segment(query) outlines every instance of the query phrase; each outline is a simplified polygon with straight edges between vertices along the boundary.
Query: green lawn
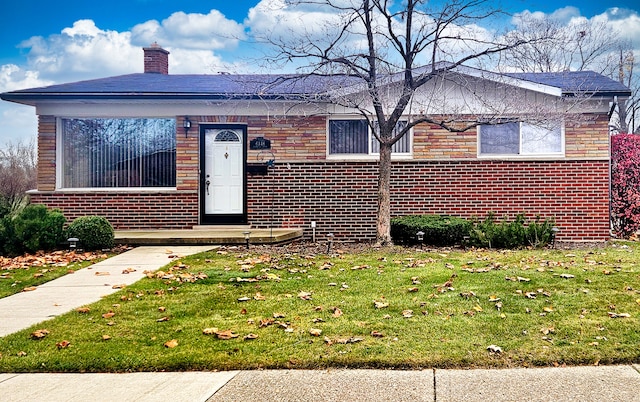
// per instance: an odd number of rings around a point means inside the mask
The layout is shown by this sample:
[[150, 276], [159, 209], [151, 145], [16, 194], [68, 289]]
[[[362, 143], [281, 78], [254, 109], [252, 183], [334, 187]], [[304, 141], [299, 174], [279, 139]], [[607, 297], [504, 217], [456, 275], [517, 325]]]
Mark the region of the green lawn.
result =
[[[242, 250], [211, 252], [190, 257], [88, 307], [89, 311], [73, 312], [21, 332], [0, 339], [0, 372], [31, 371], [78, 371], [213, 370], [264, 368], [315, 368], [338, 367], [397, 368], [452, 367], [508, 367], [627, 363], [640, 363], [640, 267], [640, 248], [635, 244], [591, 250], [486, 251], [408, 250], [398, 248], [354, 254], [332, 255], [278, 254], [260, 255]], [[39, 340], [30, 334], [39, 329], [48, 330]], [[492, 344], [502, 352], [486, 350]]]

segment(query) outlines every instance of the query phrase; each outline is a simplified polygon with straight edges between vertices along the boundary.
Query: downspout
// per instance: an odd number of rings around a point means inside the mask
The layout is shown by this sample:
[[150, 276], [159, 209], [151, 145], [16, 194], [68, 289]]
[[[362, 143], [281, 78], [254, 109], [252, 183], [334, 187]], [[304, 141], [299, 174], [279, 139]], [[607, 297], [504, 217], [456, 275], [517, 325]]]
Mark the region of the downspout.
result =
[[[609, 161], [608, 166], [608, 190], [609, 194], [608, 199], [609, 221], [610, 233], [610, 238], [613, 238], [613, 228], [612, 193], [612, 150], [612, 131], [608, 122], [607, 126], [608, 130], [608, 157]], [[617, 96], [615, 96], [611, 106], [608, 116], [610, 122], [613, 113], [617, 105], [618, 101]]]

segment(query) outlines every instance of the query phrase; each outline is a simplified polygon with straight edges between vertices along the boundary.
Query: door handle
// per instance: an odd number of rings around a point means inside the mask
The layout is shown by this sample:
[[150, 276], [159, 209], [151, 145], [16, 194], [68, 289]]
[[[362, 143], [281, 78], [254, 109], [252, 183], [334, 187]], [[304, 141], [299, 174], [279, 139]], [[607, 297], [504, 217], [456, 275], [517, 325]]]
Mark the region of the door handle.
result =
[[209, 190], [210, 180], [206, 180], [205, 185], [206, 183], [206, 190], [208, 196], [209, 194]]

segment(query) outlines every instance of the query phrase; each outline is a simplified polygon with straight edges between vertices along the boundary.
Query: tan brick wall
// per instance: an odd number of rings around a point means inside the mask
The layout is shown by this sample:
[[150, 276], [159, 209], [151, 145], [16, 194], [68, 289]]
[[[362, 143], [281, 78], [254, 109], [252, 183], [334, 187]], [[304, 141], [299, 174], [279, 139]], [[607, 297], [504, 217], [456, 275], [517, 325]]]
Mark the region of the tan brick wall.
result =
[[38, 160], [37, 189], [40, 191], [51, 191], [55, 190], [56, 182], [56, 120], [54, 116], [38, 116]]
[[607, 158], [609, 155], [609, 142], [608, 119], [606, 114], [598, 115], [587, 115], [568, 121], [565, 126], [565, 156], [568, 158]]

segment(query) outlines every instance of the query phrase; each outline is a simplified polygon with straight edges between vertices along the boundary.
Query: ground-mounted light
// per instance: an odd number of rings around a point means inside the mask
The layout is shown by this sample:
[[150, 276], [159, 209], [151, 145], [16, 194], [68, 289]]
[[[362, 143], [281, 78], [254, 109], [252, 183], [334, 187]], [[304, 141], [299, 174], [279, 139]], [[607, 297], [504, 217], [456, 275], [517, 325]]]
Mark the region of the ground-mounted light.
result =
[[560, 230], [558, 227], [555, 226], [551, 229], [552, 233], [552, 248], [555, 248], [555, 243], [557, 235], [558, 234]]
[[69, 248], [71, 251], [75, 251], [79, 242], [79, 239], [74, 237], [72, 238], [68, 238], [67, 240], [69, 244]]
[[327, 254], [330, 253], [330, 252], [332, 245], [334, 237], [334, 235], [333, 233], [329, 233], [326, 235], [327, 239]]
[[243, 233], [245, 241], [246, 247], [248, 249], [249, 249], [250, 243], [250, 236], [251, 232], [249, 231], [244, 231]]

